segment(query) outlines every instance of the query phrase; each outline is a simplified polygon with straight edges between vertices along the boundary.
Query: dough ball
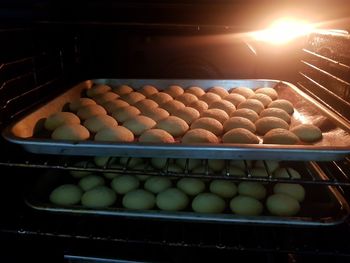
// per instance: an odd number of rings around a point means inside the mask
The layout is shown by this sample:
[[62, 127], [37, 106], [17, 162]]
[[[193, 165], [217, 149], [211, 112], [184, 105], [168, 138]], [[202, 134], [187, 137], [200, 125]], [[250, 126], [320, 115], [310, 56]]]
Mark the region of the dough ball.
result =
[[208, 167], [208, 168], [205, 166], [199, 166], [201, 167], [197, 167], [192, 170], [192, 173], [195, 174], [213, 174], [214, 172], [213, 170]]
[[155, 196], [151, 193], [142, 189], [139, 189], [128, 192], [123, 198], [122, 203], [125, 208], [139, 210], [148, 210], [153, 208], [155, 204], [156, 200]]
[[104, 172], [103, 175], [105, 177], [108, 179], [113, 179], [117, 177], [121, 174], [123, 173], [124, 169], [124, 167], [122, 165], [113, 163], [107, 166], [109, 167], [106, 168], [114, 170], [116, 171], [112, 172]]
[[143, 99], [145, 100], [138, 101], [138, 102], [134, 104], [134, 107], [138, 108], [138, 109], [141, 113], [148, 110], [148, 109], [157, 108], [158, 106], [158, 105], [155, 101], [148, 99]]
[[154, 101], [159, 105], [166, 103], [168, 101], [174, 100], [173, 99], [169, 94], [162, 92], [157, 92], [159, 93], [155, 93], [148, 98]]
[[205, 190], [205, 185], [203, 181], [199, 179], [195, 178], [181, 178], [177, 183], [177, 187], [185, 193], [191, 196], [193, 196], [197, 195]]
[[169, 174], [169, 172], [172, 173], [183, 173], [183, 169], [181, 167], [174, 163], [169, 163], [168, 167], [165, 167], [167, 168], [163, 170], [166, 170]]
[[147, 98], [154, 94], [159, 92], [157, 88], [151, 85], [145, 85], [139, 90], [137, 91], [142, 94]]
[[231, 94], [234, 93], [232, 94], [237, 94], [241, 95], [247, 99], [248, 98], [253, 95], [254, 95], [254, 91], [252, 89], [245, 87], [236, 87], [231, 90]]
[[126, 120], [123, 124], [123, 126], [130, 130], [133, 134], [137, 136], [141, 135], [144, 131], [151, 129], [156, 125], [156, 122], [150, 118], [145, 116], [139, 115], [140, 116], [135, 116], [134, 118]]
[[145, 99], [146, 97], [142, 94], [138, 92], [130, 92], [132, 93], [125, 94], [121, 96], [121, 100], [122, 99], [131, 105], [133, 105], [140, 101]]
[[274, 178], [288, 178], [297, 179], [301, 179], [301, 174], [300, 176], [299, 172], [292, 168], [288, 168], [290, 167], [286, 168], [280, 168], [276, 169], [276, 170], [273, 175], [274, 175]]
[[[93, 174], [95, 172], [83, 170], [70, 170], [69, 173], [75, 178], [81, 178], [85, 176]], [[88, 161], [80, 161], [76, 163], [72, 166], [79, 168], [96, 168], [94, 164]]]
[[164, 103], [159, 106], [164, 109], [169, 113], [172, 114], [180, 109], [184, 108], [185, 106], [182, 102], [175, 100], [171, 100]]
[[184, 107], [174, 112], [173, 115], [174, 116], [178, 117], [182, 119], [189, 125], [197, 119], [199, 118], [200, 114], [196, 109], [189, 107]]
[[279, 128], [287, 130], [289, 129], [289, 127], [288, 123], [281, 119], [276, 117], [265, 117], [261, 118], [255, 122], [255, 125], [258, 133], [262, 135], [266, 134], [269, 131], [273, 129]]
[[189, 128], [188, 124], [183, 120], [175, 116], [169, 116], [168, 118], [161, 120], [157, 123], [156, 128], [165, 130], [173, 136], [176, 137], [182, 136]]
[[206, 110], [208, 109], [208, 104], [205, 102], [201, 100], [196, 100], [198, 101], [195, 101], [189, 104], [188, 106], [193, 108], [197, 110], [200, 114], [201, 113]]
[[98, 95], [101, 94], [108, 92], [111, 90], [111, 87], [107, 85], [102, 84], [98, 84], [91, 87], [91, 88], [87, 90], [87, 93], [86, 91], [88, 97], [93, 97]]
[[209, 159], [208, 162], [208, 167], [212, 170], [216, 172], [220, 172], [224, 169], [226, 164], [225, 161], [226, 160], [216, 159]]
[[157, 169], [162, 170], [166, 167], [167, 163], [171, 162], [170, 161], [170, 159], [168, 162], [168, 158], [152, 158], [151, 161], [152, 166]]
[[68, 112], [59, 112], [52, 114], [45, 120], [44, 125], [44, 126], [47, 130], [52, 131], [59, 127], [60, 126], [70, 124], [80, 124], [80, 119], [74, 113]]
[[108, 207], [114, 204], [117, 198], [116, 195], [113, 190], [105, 186], [98, 186], [84, 193], [81, 199], [83, 205], [87, 207], [94, 208], [99, 208]]
[[223, 126], [218, 120], [208, 117], [203, 117], [198, 119], [191, 124], [191, 129], [203, 129], [207, 130], [211, 132], [217, 136], [221, 135], [223, 132]]
[[230, 143], [249, 144], [259, 144], [259, 140], [257, 136], [248, 130], [241, 128], [235, 128], [237, 129], [233, 129], [225, 133], [222, 138], [223, 143]]
[[276, 117], [281, 119], [288, 123], [292, 122], [291, 121], [291, 118], [289, 114], [285, 111], [281, 109], [277, 108], [268, 108], [266, 109], [265, 109], [260, 113], [260, 117]]
[[224, 111], [230, 116], [236, 109], [236, 107], [230, 102], [226, 100], [219, 100], [221, 101], [216, 101], [212, 103], [209, 105], [209, 109], [220, 109]]
[[94, 139], [95, 141], [124, 142], [133, 142], [134, 140], [134, 136], [132, 132], [126, 128], [122, 126], [113, 126], [115, 127], [110, 127], [104, 128], [98, 131], [95, 136]]
[[267, 193], [266, 189], [263, 184], [256, 182], [241, 182], [238, 186], [238, 191], [239, 195], [248, 196], [254, 198], [258, 200], [261, 200], [265, 198]]
[[98, 115], [102, 115], [102, 114], [106, 115], [107, 113], [105, 109], [101, 106], [96, 104], [94, 105], [89, 105], [79, 108], [78, 112], [77, 113], [80, 119], [85, 120], [93, 116]]
[[105, 181], [103, 177], [95, 175], [89, 175], [87, 176], [86, 176], [81, 179], [80, 179], [79, 183], [78, 183], [81, 189], [83, 189], [83, 191], [87, 191], [92, 189], [98, 186], [101, 186], [105, 184]]
[[176, 96], [176, 100], [181, 102], [186, 106], [187, 106], [194, 102], [198, 100], [198, 98], [194, 95], [189, 93], [185, 93], [181, 95], [177, 97]]
[[49, 198], [51, 202], [57, 205], [74, 205], [79, 203], [81, 199], [82, 194], [82, 190], [77, 186], [72, 184], [64, 184], [54, 189], [51, 193]]
[[146, 181], [144, 185], [144, 188], [149, 191], [156, 194], [161, 192], [169, 188], [171, 188], [172, 184], [170, 179], [164, 176], [153, 176], [146, 180]]
[[251, 160], [231, 160], [230, 163], [230, 165], [237, 167], [243, 170], [245, 170], [248, 168], [246, 167], [251, 168], [253, 165]]
[[111, 183], [111, 187], [116, 193], [121, 194], [125, 194], [129, 192], [138, 188], [140, 184], [139, 180], [134, 176], [130, 175], [121, 175], [123, 176], [119, 176], [113, 179]]
[[264, 108], [264, 106], [259, 100], [253, 99], [247, 99], [247, 100], [241, 103], [237, 106], [237, 109], [241, 109], [243, 108], [250, 109], [254, 111], [259, 114]]
[[264, 94], [268, 96], [273, 100], [276, 100], [278, 97], [278, 93], [272, 88], [267, 87], [263, 88], [259, 88], [255, 90], [255, 93], [258, 94]]
[[184, 89], [181, 87], [177, 85], [171, 85], [167, 87], [164, 91], [164, 92], [168, 94], [172, 97], [175, 98], [183, 94], [184, 93]]
[[132, 106], [126, 106], [128, 107], [123, 107], [118, 109], [112, 113], [112, 117], [116, 119], [117, 121], [122, 123], [129, 119], [133, 118], [137, 116], [141, 113], [136, 107]]
[[227, 174], [225, 175], [240, 177], [244, 177], [246, 176], [245, 171], [244, 172], [245, 166], [244, 168], [240, 168], [232, 165], [229, 165], [227, 169], [223, 169], [222, 172], [222, 174]]
[[[265, 170], [267, 166], [267, 168], [269, 171], [269, 172], [273, 173], [275, 170], [279, 168], [279, 162], [277, 161], [272, 160], [268, 160], [262, 161], [264, 160], [259, 160], [254, 163], [255, 168], [256, 167], [265, 168]], [[264, 166], [266, 165], [266, 167]]]
[[106, 156], [95, 156], [94, 158], [94, 162], [96, 166], [100, 167], [104, 167], [115, 162], [116, 161], [116, 157]]
[[266, 206], [268, 210], [272, 215], [283, 216], [292, 216], [296, 215], [299, 211], [300, 209], [300, 205], [298, 201], [291, 197], [287, 195], [281, 194], [275, 194], [268, 197], [266, 202]]
[[187, 132], [183, 137], [181, 141], [183, 143], [189, 143], [187, 144], [196, 143], [219, 143], [219, 140], [217, 136], [211, 132], [207, 130], [198, 128], [196, 129], [192, 129]]
[[112, 117], [108, 115], [95, 115], [85, 120], [83, 124], [90, 132], [95, 133], [96, 133], [103, 128], [113, 127], [114, 126], [118, 126], [118, 122]]
[[79, 108], [90, 105], [93, 105], [97, 103], [93, 100], [89, 98], [80, 98], [73, 101], [69, 104], [69, 107], [70, 111], [77, 112]]
[[252, 132], [253, 133], [255, 133], [256, 129], [255, 124], [248, 119], [241, 117], [232, 117], [226, 121], [225, 122], [223, 126], [224, 130], [224, 132], [237, 128], [243, 128], [248, 130]]
[[162, 210], [169, 211], [178, 211], [182, 210], [186, 208], [189, 202], [189, 199], [185, 193], [184, 193], [180, 190], [176, 188], [169, 188], [157, 194], [156, 201], [157, 207]]
[[140, 137], [139, 138], [139, 142], [148, 143], [174, 143], [175, 141], [172, 135], [166, 131], [165, 131], [161, 129], [151, 129], [142, 133]]
[[161, 108], [151, 108], [153, 109], [148, 109], [142, 112], [142, 115], [146, 116], [152, 119], [157, 122], [168, 117], [169, 117], [169, 113], [165, 110]]
[[215, 86], [211, 88], [206, 91], [212, 93], [219, 95], [222, 98], [227, 97], [225, 96], [229, 95], [229, 92], [224, 88], [219, 86]]
[[290, 145], [297, 144], [299, 141], [298, 137], [293, 133], [290, 131], [284, 129], [276, 128], [278, 129], [273, 129], [269, 131], [264, 135], [263, 139], [263, 143], [266, 144], [286, 144]]
[[132, 169], [136, 166], [144, 163], [144, 159], [143, 158], [131, 157], [122, 157], [119, 159], [119, 163], [126, 167], [130, 169]]
[[220, 109], [209, 109], [203, 112], [202, 111], [201, 117], [207, 117], [212, 118], [217, 120], [221, 123], [223, 123], [227, 120], [229, 119], [229, 115], [224, 111]]
[[51, 135], [51, 138], [55, 140], [67, 140], [78, 141], [85, 140], [89, 139], [90, 135], [89, 131], [83, 126], [79, 124], [65, 124], [55, 129]]
[[307, 142], [314, 142], [318, 141], [322, 139], [322, 132], [317, 126], [310, 124], [301, 124], [299, 125], [294, 127], [290, 130], [302, 141]]
[[191, 86], [193, 87], [188, 87], [190, 88], [185, 89], [185, 93], [189, 93], [194, 95], [198, 98], [205, 94], [205, 92], [202, 88], [195, 86]]
[[117, 100], [112, 100], [105, 103], [101, 106], [110, 114], [116, 111], [121, 108], [125, 107], [130, 106], [128, 103], [120, 99], [115, 99]]
[[303, 186], [299, 184], [282, 183], [278, 183], [274, 186], [273, 190], [275, 194], [284, 194], [289, 196], [295, 199], [299, 202], [302, 202], [305, 198], [305, 190]]
[[216, 195], [212, 193], [201, 193], [195, 197], [192, 202], [192, 208], [195, 212], [202, 213], [220, 213], [224, 211], [225, 207], [225, 202], [223, 199]]
[[176, 164], [182, 168], [182, 169], [190, 171], [199, 166], [202, 164], [202, 160], [198, 159], [176, 159]]
[[294, 111], [293, 104], [287, 100], [281, 99], [271, 102], [268, 106], [268, 108], [279, 108], [285, 111], [289, 114], [293, 114]]
[[245, 97], [239, 94], [235, 93], [232, 93], [224, 97], [225, 100], [230, 102], [236, 107], [241, 103], [245, 101], [246, 99]]
[[272, 99], [267, 95], [261, 93], [255, 94], [248, 98], [251, 99], [255, 99], [259, 101], [263, 104], [264, 107], [267, 107], [272, 101]]
[[254, 111], [250, 109], [239, 109], [232, 113], [231, 117], [242, 117], [248, 119], [252, 122], [254, 123], [259, 119], [259, 115]]
[[93, 100], [98, 104], [103, 104], [109, 101], [114, 100], [120, 97], [116, 94], [112, 92], [105, 92], [107, 93], [100, 94], [96, 96], [93, 97]]
[[[255, 167], [250, 169], [250, 173], [252, 177], [268, 177], [269, 175], [268, 171], [264, 168], [259, 167]], [[271, 173], [270, 175], [272, 175]]]
[[231, 198], [237, 194], [237, 189], [236, 185], [232, 182], [227, 180], [213, 180], [210, 184], [209, 188], [211, 192], [223, 198]]
[[247, 196], [237, 196], [230, 201], [230, 208], [232, 212], [238, 215], [247, 216], [257, 216], [263, 213], [263, 206], [261, 202], [251, 197]]
[[216, 101], [220, 101], [221, 99], [222, 98], [218, 95], [214, 93], [206, 93], [200, 97], [200, 100], [205, 102], [209, 105], [214, 102]]
[[118, 86], [113, 88], [112, 91], [120, 96], [122, 96], [126, 94], [128, 94], [132, 92], [133, 92], [133, 88], [127, 85], [120, 85]]

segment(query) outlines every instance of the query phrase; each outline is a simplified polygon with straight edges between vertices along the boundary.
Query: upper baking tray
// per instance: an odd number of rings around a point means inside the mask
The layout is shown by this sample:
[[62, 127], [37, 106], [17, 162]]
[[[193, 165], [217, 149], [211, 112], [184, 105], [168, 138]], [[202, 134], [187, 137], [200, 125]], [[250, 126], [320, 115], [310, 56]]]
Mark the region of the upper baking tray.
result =
[[[290, 160], [314, 160], [325, 161], [342, 159], [350, 153], [350, 127], [349, 123], [301, 91], [291, 83], [275, 80], [202, 80], [180, 79], [96, 79], [82, 82], [56, 98], [6, 128], [2, 134], [6, 140], [20, 145], [26, 150], [33, 153], [69, 155], [114, 156], [165, 157], [175, 158], [236, 159], [265, 160], [269, 159]], [[227, 89], [239, 86], [251, 88], [262, 87], [274, 87], [281, 99], [287, 99], [293, 103], [295, 111], [292, 117], [291, 127], [301, 123], [312, 123], [321, 128], [323, 132], [323, 139], [311, 145], [275, 145], [259, 144], [255, 145], [239, 144], [183, 144], [179, 143], [167, 144], [116, 143], [108, 142], [84, 141], [77, 142], [54, 140], [46, 138], [35, 137], [42, 128], [43, 120], [53, 113], [62, 110], [68, 103], [80, 97], [84, 90], [90, 87], [94, 83], [108, 84], [112, 86], [126, 84], [138, 89], [147, 84], [153, 85], [161, 90], [170, 85], [176, 84], [184, 87], [197, 86], [207, 89], [213, 86], [221, 86]]]

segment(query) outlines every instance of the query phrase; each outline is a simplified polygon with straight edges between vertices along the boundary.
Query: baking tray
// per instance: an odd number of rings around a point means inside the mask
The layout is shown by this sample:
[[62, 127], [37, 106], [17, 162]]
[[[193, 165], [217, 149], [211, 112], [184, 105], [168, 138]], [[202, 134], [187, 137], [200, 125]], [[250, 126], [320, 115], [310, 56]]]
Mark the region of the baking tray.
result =
[[[2, 133], [3, 137], [9, 141], [20, 145], [28, 152], [44, 154], [106, 156], [154, 157], [185, 158], [230, 159], [241, 159], [254, 160], [261, 159], [270, 160], [274, 159], [283, 160], [315, 160], [324, 161], [344, 159], [350, 152], [350, 128], [349, 123], [323, 106], [291, 84], [287, 82], [275, 80], [195, 80], [173, 79], [169, 80], [155, 79], [97, 79], [82, 82], [8, 127]], [[323, 139], [311, 145], [274, 145], [258, 144], [254, 145], [240, 144], [183, 144], [179, 143], [169, 144], [141, 144], [136, 142], [130, 143], [120, 143], [85, 141], [65, 141], [53, 140], [43, 136], [39, 137], [45, 119], [51, 114], [65, 108], [69, 102], [82, 96], [85, 90], [94, 83], [104, 83], [114, 86], [122, 84], [127, 84], [137, 89], [147, 84], [152, 84], [161, 90], [169, 85], [174, 84], [186, 87], [195, 85], [207, 89], [213, 86], [221, 86], [227, 89], [239, 86], [251, 88], [262, 87], [274, 87], [281, 99], [287, 99], [293, 103], [295, 110], [291, 123], [291, 127], [301, 123], [312, 123], [320, 127], [323, 132]]]
[[[121, 204], [122, 197], [118, 195], [117, 202], [113, 207], [102, 209], [90, 209], [80, 205], [68, 206], [60, 206], [50, 203], [48, 198], [51, 191], [56, 187], [65, 183], [77, 183], [69, 174], [51, 170], [41, 176], [29, 189], [25, 196], [25, 200], [27, 205], [36, 210], [47, 213], [52, 213], [78, 215], [98, 215], [112, 217], [121, 217], [158, 220], [168, 220], [198, 222], [249, 224], [276, 225], [301, 226], [330, 226], [340, 224], [344, 222], [348, 216], [350, 209], [348, 204], [336, 187], [332, 186], [310, 185], [304, 185], [306, 193], [305, 199], [301, 204], [301, 209], [297, 216], [289, 217], [281, 217], [268, 215], [265, 205], [263, 215], [257, 216], [241, 216], [233, 214], [226, 208], [225, 212], [221, 214], [204, 214], [192, 212], [187, 207], [187, 211], [175, 212], [171, 212], [156, 210], [131, 210], [123, 208]], [[325, 180], [327, 177], [318, 166], [316, 163], [311, 162], [309, 163], [297, 163], [299, 165], [289, 166], [299, 171], [303, 178], [311, 176], [306, 171], [312, 172], [315, 177]], [[268, 195], [272, 193], [273, 184], [265, 185]], [[225, 200], [228, 208], [229, 200]], [[206, 185], [206, 191], [208, 191], [208, 185]], [[265, 203], [265, 199], [261, 202]]]

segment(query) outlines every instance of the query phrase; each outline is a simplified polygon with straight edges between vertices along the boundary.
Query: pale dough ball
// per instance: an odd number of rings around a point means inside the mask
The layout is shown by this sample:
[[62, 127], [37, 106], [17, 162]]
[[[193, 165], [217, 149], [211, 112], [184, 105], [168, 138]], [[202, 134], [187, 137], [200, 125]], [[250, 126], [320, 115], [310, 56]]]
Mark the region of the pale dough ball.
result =
[[207, 167], [203, 165], [204, 166], [197, 167], [192, 170], [192, 173], [195, 174], [213, 174], [214, 172], [213, 170], [208, 167], [207, 169]]
[[261, 200], [265, 198], [267, 193], [266, 189], [263, 184], [256, 182], [241, 182], [238, 186], [238, 191], [239, 195], [248, 196], [254, 198], [258, 200]]
[[183, 120], [175, 116], [170, 116], [167, 118], [159, 121], [155, 127], [158, 129], [162, 129], [166, 131], [172, 135], [172, 136], [177, 137], [182, 136], [189, 128], [188, 124]]
[[211, 88], [206, 91], [212, 93], [219, 95], [222, 98], [227, 97], [225, 96], [229, 95], [229, 92], [225, 89], [223, 87], [217, 86], [215, 86]]
[[197, 195], [205, 190], [205, 185], [203, 181], [199, 179], [195, 178], [181, 178], [177, 183], [177, 187], [185, 193], [191, 196], [193, 196]]
[[154, 101], [159, 105], [160, 105], [167, 102], [168, 101], [174, 100], [173, 99], [169, 94], [162, 92], [157, 92], [159, 93], [155, 93], [148, 98]]
[[[255, 168], [256, 167], [265, 168], [267, 167], [267, 168], [269, 171], [269, 172], [273, 173], [275, 170], [279, 168], [279, 162], [277, 161], [272, 160], [268, 160], [262, 161], [264, 160], [259, 160], [254, 163]], [[266, 164], [266, 167], [265, 166]]]
[[128, 103], [120, 99], [115, 99], [117, 100], [112, 100], [105, 103], [101, 106], [110, 114], [119, 109], [124, 107], [131, 106]]
[[220, 213], [224, 211], [225, 207], [225, 202], [223, 199], [216, 195], [211, 193], [201, 193], [195, 197], [192, 202], [192, 208], [195, 212], [202, 213]]
[[152, 129], [156, 124], [156, 122], [150, 118], [145, 116], [139, 115], [140, 116], [135, 116], [134, 118], [126, 120], [123, 124], [123, 126], [130, 130], [134, 135], [138, 136], [140, 135], [147, 130]]
[[142, 189], [139, 189], [128, 192], [123, 198], [122, 203], [125, 208], [139, 210], [148, 210], [153, 208], [155, 204], [156, 199], [154, 195], [151, 193]]
[[70, 124], [80, 124], [80, 119], [74, 113], [68, 112], [59, 112], [52, 114], [45, 120], [44, 125], [44, 126], [47, 130], [52, 131], [59, 127], [60, 126]]
[[261, 202], [251, 197], [247, 196], [237, 196], [230, 201], [230, 208], [232, 212], [238, 215], [247, 216], [257, 216], [263, 213], [263, 206]]
[[167, 166], [169, 167], [164, 167], [167, 169], [163, 169], [166, 170], [169, 174], [169, 172], [172, 173], [183, 173], [183, 169], [181, 167], [174, 163], [171, 163]]
[[224, 111], [220, 109], [209, 109], [203, 112], [202, 111], [201, 117], [207, 117], [212, 118], [217, 120], [221, 123], [223, 123], [227, 120], [229, 119], [229, 115]]
[[133, 88], [127, 85], [120, 85], [118, 86], [113, 88], [112, 91], [120, 96], [131, 93], [132, 91], [133, 93]]
[[93, 100], [89, 98], [80, 98], [73, 101], [69, 104], [69, 107], [70, 111], [76, 112], [80, 108], [85, 106], [92, 105], [96, 104], [97, 103]]
[[129, 192], [138, 188], [140, 184], [139, 180], [134, 176], [130, 175], [121, 175], [123, 176], [119, 176], [113, 179], [111, 183], [111, 187], [116, 193], [121, 194], [125, 194]]
[[167, 164], [168, 160], [168, 158], [152, 158], [151, 161], [152, 166], [157, 169], [161, 170], [165, 168]]
[[82, 205], [92, 208], [99, 208], [108, 207], [114, 204], [117, 198], [115, 192], [111, 189], [105, 186], [98, 186], [84, 193], [81, 199]]
[[284, 194], [289, 196], [295, 199], [299, 202], [302, 202], [305, 198], [305, 190], [303, 186], [299, 184], [280, 183], [278, 183], [274, 186], [273, 190], [275, 194]]
[[246, 99], [245, 97], [239, 94], [235, 93], [232, 93], [224, 97], [225, 100], [230, 102], [236, 107], [241, 103], [245, 101]]
[[139, 138], [139, 142], [148, 143], [174, 143], [175, 141], [172, 135], [169, 133], [161, 129], [151, 129], [142, 133], [140, 137]]
[[100, 167], [104, 167], [115, 162], [116, 161], [116, 157], [106, 156], [95, 156], [94, 158], [94, 162], [96, 166]]
[[79, 203], [81, 199], [82, 194], [83, 194], [81, 189], [77, 186], [72, 184], [64, 184], [54, 189], [51, 193], [49, 198], [51, 202], [57, 205], [74, 205]]
[[[95, 172], [90, 171], [80, 170], [70, 170], [69, 173], [75, 178], [81, 178], [85, 176], [93, 174]], [[96, 168], [94, 164], [88, 161], [79, 161], [73, 165], [74, 167], [83, 168]]]
[[198, 128], [196, 129], [192, 129], [187, 132], [186, 133], [182, 138], [181, 141], [183, 143], [190, 143], [188, 144], [195, 143], [219, 143], [219, 140], [217, 136], [211, 132], [210, 131]]
[[202, 164], [202, 160], [198, 159], [176, 159], [176, 164], [180, 166], [182, 169], [190, 171], [199, 166]]
[[276, 100], [278, 97], [278, 93], [272, 88], [267, 87], [263, 88], [259, 88], [255, 90], [255, 93], [258, 94], [264, 94], [268, 96], [273, 100]]
[[252, 122], [254, 123], [259, 119], [259, 115], [254, 111], [250, 109], [237, 109], [236, 111], [232, 113], [231, 117], [242, 117], [248, 119]]
[[112, 117], [116, 119], [117, 121], [122, 123], [129, 119], [133, 118], [141, 113], [136, 107], [132, 106], [127, 106], [118, 109], [112, 113]]
[[254, 91], [252, 89], [245, 87], [236, 87], [231, 90], [231, 94], [234, 93], [232, 94], [237, 94], [241, 95], [246, 98], [248, 98], [253, 95], [254, 95]]
[[246, 170], [247, 167], [250, 168], [253, 166], [251, 160], [231, 160], [230, 163], [230, 165], [237, 167], [243, 170]]
[[85, 140], [89, 139], [90, 135], [89, 131], [83, 126], [79, 124], [65, 124], [55, 129], [51, 135], [51, 138], [55, 140], [71, 140], [76, 141]]
[[226, 164], [225, 160], [217, 159], [209, 159], [208, 161], [208, 165], [209, 169], [210, 169], [216, 172], [220, 172], [224, 169]]
[[202, 88], [195, 86], [191, 86], [193, 87], [188, 87], [190, 88], [185, 89], [185, 93], [189, 93], [194, 95], [198, 98], [205, 94], [205, 92]]
[[318, 141], [322, 139], [322, 132], [317, 126], [310, 124], [301, 124], [299, 125], [294, 127], [290, 130], [302, 141], [307, 142], [314, 142]]
[[136, 157], [122, 157], [119, 159], [119, 163], [123, 165], [128, 168], [132, 169], [136, 166], [140, 164], [142, 164], [144, 163], [144, 159]]
[[300, 176], [299, 172], [292, 168], [288, 168], [290, 167], [286, 168], [278, 168], [274, 173], [274, 177], [277, 178], [288, 178], [297, 179], [301, 179], [301, 174]]
[[107, 85], [101, 84], [97, 84], [99, 85], [95, 85], [91, 87], [91, 88], [87, 90], [87, 93], [86, 91], [88, 97], [94, 97], [94, 96], [108, 92], [111, 90], [111, 87]]
[[130, 92], [132, 93], [125, 94], [121, 96], [121, 100], [122, 99], [131, 105], [133, 105], [137, 103], [137, 102], [142, 100], [146, 98], [144, 95], [138, 92]]
[[200, 97], [200, 100], [205, 102], [209, 105], [214, 102], [216, 101], [220, 101], [221, 99], [222, 98], [218, 95], [214, 93], [206, 93]]
[[109, 101], [114, 100], [120, 97], [116, 94], [112, 92], [105, 92], [107, 93], [100, 94], [96, 96], [95, 95], [92, 99], [98, 104], [103, 104]]
[[156, 93], [158, 93], [158, 89], [155, 87], [151, 85], [145, 85], [139, 90], [137, 91], [142, 94], [147, 98]]
[[164, 176], [165, 177], [159, 176], [153, 176], [149, 178], [148, 178], [145, 183], [144, 186], [145, 189], [151, 192], [156, 194], [165, 190], [169, 188], [171, 188], [172, 184], [170, 179]]
[[223, 132], [223, 126], [218, 120], [208, 117], [203, 117], [198, 119], [191, 124], [191, 129], [204, 129], [209, 131], [218, 136], [222, 134]]
[[272, 99], [267, 95], [260, 93], [256, 94], [255, 94], [249, 97], [249, 99], [255, 99], [259, 101], [263, 104], [264, 107], [267, 107], [272, 101]]
[[165, 110], [161, 108], [151, 108], [153, 109], [148, 109], [142, 112], [142, 115], [146, 116], [152, 119], [157, 122], [168, 117], [169, 117], [169, 113]]
[[294, 110], [293, 104], [287, 100], [281, 99], [271, 102], [268, 106], [268, 108], [279, 108], [286, 111], [289, 114], [293, 114]]
[[276, 117], [281, 119], [288, 123], [292, 122], [291, 121], [291, 118], [289, 114], [285, 111], [281, 109], [277, 108], [268, 108], [266, 109], [265, 109], [260, 113], [260, 117]]
[[227, 180], [213, 180], [210, 184], [209, 188], [211, 192], [223, 198], [231, 198], [237, 194], [237, 189], [236, 185], [232, 182]]
[[299, 141], [298, 137], [295, 134], [288, 130], [277, 128], [278, 129], [273, 129], [269, 131], [264, 135], [263, 139], [263, 143], [266, 144], [286, 144], [290, 145], [297, 144]]
[[174, 116], [178, 117], [182, 119], [189, 125], [197, 119], [199, 118], [200, 114], [196, 109], [189, 107], [185, 107], [173, 112], [173, 116]]
[[185, 106], [182, 102], [175, 100], [170, 100], [160, 105], [161, 108], [165, 109], [168, 113], [172, 114], [180, 109], [185, 107]]
[[167, 87], [163, 92], [164, 92], [168, 94], [172, 97], [175, 98], [183, 94], [184, 93], [184, 89], [181, 87], [177, 85], [171, 85]]
[[158, 106], [158, 105], [155, 101], [148, 99], [144, 99], [140, 101], [138, 101], [138, 102], [134, 104], [134, 107], [138, 108], [141, 113], [148, 110], [148, 109], [157, 108]]
[[178, 211], [182, 210], [186, 208], [189, 202], [189, 199], [185, 193], [184, 193], [180, 190], [176, 188], [169, 188], [157, 194], [156, 201], [157, 207], [162, 210], [169, 211]]
[[291, 197], [287, 195], [281, 194], [275, 194], [268, 197], [266, 202], [266, 206], [269, 212], [274, 215], [281, 216], [293, 216], [297, 214], [300, 210], [300, 205], [298, 201]]
[[200, 114], [201, 113], [206, 110], [208, 109], [208, 104], [205, 102], [201, 100], [196, 100], [198, 101], [195, 101], [188, 105], [188, 106], [193, 108], [197, 110]]
[[176, 96], [176, 100], [181, 102], [186, 106], [187, 106], [194, 102], [198, 100], [198, 98], [194, 95], [189, 93], [185, 93], [181, 95], [177, 97]]
[[288, 123], [281, 119], [276, 117], [263, 117], [256, 121], [255, 124], [257, 132], [258, 133], [262, 135], [266, 134], [269, 131], [273, 129], [279, 128], [287, 130], [289, 129], [289, 127]]
[[119, 125], [118, 124], [118, 122], [112, 117], [108, 115], [95, 115], [85, 120], [83, 124], [90, 132], [95, 133], [96, 133], [103, 128], [111, 127]]
[[241, 103], [237, 106], [237, 109], [241, 109], [243, 108], [250, 109], [254, 111], [259, 114], [264, 108], [264, 106], [259, 100], [253, 99], [247, 99], [247, 100]]
[[267, 177], [269, 176], [268, 172], [265, 168], [259, 167], [255, 167], [250, 169], [250, 173], [252, 177]]
[[256, 129], [255, 124], [248, 119], [241, 117], [232, 117], [226, 121], [225, 122], [223, 126], [224, 130], [224, 132], [237, 128], [243, 128], [248, 130], [252, 132], [253, 133], [255, 133]]
[[245, 167], [244, 168], [240, 168], [232, 165], [228, 165], [230, 166], [226, 169], [223, 169], [222, 172], [222, 174], [225, 174], [230, 176], [245, 177], [246, 175], [244, 171]]
[[106, 110], [101, 106], [96, 104], [94, 105], [89, 105], [79, 108], [77, 115], [78, 115], [80, 119], [85, 120], [93, 116], [98, 115], [107, 114]]
[[108, 169], [112, 169], [116, 171], [114, 172], [104, 172], [103, 175], [105, 177], [108, 179], [113, 179], [117, 177], [121, 174], [123, 173], [124, 169], [124, 167], [122, 165], [113, 163], [107, 166]]
[[219, 100], [221, 101], [216, 101], [212, 103], [209, 105], [209, 109], [220, 109], [224, 111], [230, 116], [236, 109], [236, 107], [230, 102], [226, 100]]
[[241, 128], [235, 128], [237, 129], [233, 129], [225, 133], [222, 138], [223, 143], [230, 143], [249, 144], [259, 144], [259, 140], [257, 136], [248, 130]]
[[93, 175], [89, 175], [87, 176], [86, 176], [81, 179], [80, 180], [78, 184], [79, 184], [80, 188], [86, 191], [90, 190], [98, 186], [101, 186], [105, 184], [105, 180], [101, 176]]
[[95, 141], [99, 141], [122, 142], [130, 142], [134, 141], [134, 136], [132, 132], [126, 128], [122, 126], [113, 126], [115, 127], [110, 127], [104, 128], [98, 131], [96, 134], [94, 138]]

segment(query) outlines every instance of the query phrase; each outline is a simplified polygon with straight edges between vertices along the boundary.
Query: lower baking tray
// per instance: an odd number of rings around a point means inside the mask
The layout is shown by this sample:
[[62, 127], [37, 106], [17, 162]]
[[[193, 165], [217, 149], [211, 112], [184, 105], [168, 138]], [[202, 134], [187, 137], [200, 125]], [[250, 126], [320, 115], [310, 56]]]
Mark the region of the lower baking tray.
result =
[[[28, 206], [36, 210], [46, 213], [55, 213], [71, 215], [96, 215], [112, 217], [120, 217], [159, 220], [168, 220], [215, 223], [277, 225], [300, 226], [329, 226], [343, 223], [349, 215], [350, 209], [348, 204], [337, 188], [333, 186], [313, 185], [305, 185], [306, 196], [304, 201], [301, 204], [301, 209], [297, 216], [289, 217], [282, 217], [269, 215], [265, 207], [262, 215], [258, 216], [241, 216], [232, 214], [228, 208], [221, 214], [205, 214], [192, 212], [188, 206], [187, 210], [176, 212], [169, 212], [157, 210], [131, 210], [122, 208], [120, 195], [113, 207], [101, 209], [92, 209], [84, 207], [80, 205], [68, 206], [58, 206], [49, 202], [49, 193], [56, 187], [65, 183], [73, 183], [72, 178], [67, 172], [61, 173], [58, 171], [51, 170], [44, 174], [31, 186], [26, 194], [25, 200]], [[311, 162], [309, 163], [299, 163], [291, 167], [297, 170], [301, 173], [302, 177], [309, 176], [305, 171], [312, 172], [315, 177], [326, 179], [327, 177], [318, 166], [316, 163]], [[268, 195], [272, 193], [272, 184], [266, 186]], [[226, 199], [226, 204], [230, 201]]]

